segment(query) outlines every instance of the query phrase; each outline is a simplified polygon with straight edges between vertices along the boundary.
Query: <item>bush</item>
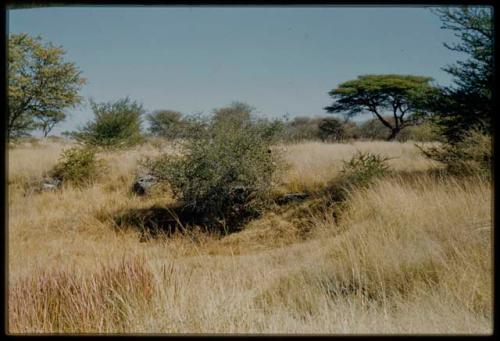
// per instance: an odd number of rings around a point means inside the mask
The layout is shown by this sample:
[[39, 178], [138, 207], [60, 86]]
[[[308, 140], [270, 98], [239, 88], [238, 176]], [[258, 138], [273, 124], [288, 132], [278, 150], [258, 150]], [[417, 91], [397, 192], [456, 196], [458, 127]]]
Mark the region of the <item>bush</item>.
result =
[[284, 122], [283, 133], [282, 131], [281, 139], [288, 142], [299, 142], [305, 140], [310, 140], [319, 139], [318, 135], [319, 131], [316, 123], [311, 118], [305, 117], [295, 117], [292, 121], [288, 121]]
[[335, 118], [324, 118], [319, 122], [318, 127], [319, 131], [319, 135], [322, 141], [343, 141], [346, 137], [346, 133], [345, 128], [342, 122]]
[[78, 186], [87, 185], [96, 179], [101, 164], [96, 159], [94, 150], [89, 148], [72, 147], [63, 151], [62, 155], [59, 161], [49, 174], [53, 177], [57, 178], [64, 182], [68, 182]]
[[361, 130], [357, 124], [353, 122], [343, 122], [335, 118], [325, 118], [318, 121], [319, 136], [322, 141], [326, 141], [343, 142], [347, 140], [360, 138], [361, 134]]
[[282, 122], [283, 127], [281, 135], [281, 139], [287, 142], [316, 141], [316, 140], [329, 141], [337, 141], [352, 137], [350, 133], [353, 133], [352, 127], [341, 122], [334, 118], [308, 117], [296, 117], [291, 121]]
[[153, 136], [164, 137], [170, 139], [177, 138], [182, 128], [182, 124], [181, 119], [182, 115], [180, 112], [168, 110], [160, 110], [147, 115], [147, 119], [150, 125], [149, 130]]
[[341, 173], [346, 181], [344, 181], [350, 185], [361, 186], [370, 184], [374, 179], [387, 174], [389, 169], [387, 162], [389, 158], [381, 156], [377, 154], [359, 152], [348, 161], [345, 161]]
[[361, 132], [360, 128], [356, 123], [352, 122], [345, 122], [344, 125], [344, 130], [346, 139], [359, 139], [361, 136]]
[[78, 141], [90, 146], [95, 146], [109, 148], [129, 147], [137, 144], [143, 140], [140, 127], [141, 123], [141, 116], [144, 111], [141, 105], [134, 101], [131, 101], [128, 97], [115, 102], [101, 103], [96, 103], [91, 100], [91, 106], [95, 117], [94, 121], [90, 122], [78, 132], [73, 135]]
[[197, 138], [199, 134], [204, 134], [209, 124], [207, 117], [202, 116], [201, 112], [196, 114], [192, 114], [185, 117], [181, 122], [181, 128], [178, 136], [179, 138], [188, 139]]
[[[396, 135], [396, 140], [400, 142], [409, 141], [409, 140], [421, 142], [432, 141], [436, 141], [440, 140], [440, 135], [437, 126], [429, 122], [422, 121], [424, 122], [419, 122], [414, 125], [406, 126]], [[361, 138], [373, 140], [387, 140], [387, 138], [390, 134], [390, 129], [383, 125], [383, 124], [378, 118], [374, 118], [362, 123], [359, 129]], [[386, 117], [384, 118], [393, 125], [394, 120], [392, 117]]]
[[465, 134], [462, 140], [452, 143], [444, 143], [440, 146], [436, 147], [429, 147], [425, 148], [421, 146], [417, 146], [426, 156], [445, 165], [448, 172], [454, 175], [479, 175], [488, 177], [491, 176], [492, 146], [491, 136], [478, 130], [471, 130]]
[[348, 161], [345, 161], [339, 177], [334, 181], [326, 189], [331, 201], [336, 204], [334, 211], [334, 215], [337, 215], [341, 213], [347, 198], [353, 189], [366, 187], [373, 183], [374, 180], [390, 173], [390, 170], [387, 161], [390, 159], [376, 154], [359, 152]]
[[437, 141], [441, 140], [440, 135], [436, 126], [428, 122], [413, 126], [409, 126], [400, 131], [396, 138], [397, 140], [402, 142], [407, 141], [426, 142]]
[[220, 122], [224, 122], [231, 121], [231, 123], [236, 125], [247, 124], [252, 121], [252, 113], [254, 108], [249, 105], [245, 103], [239, 102], [232, 102], [229, 106], [221, 108], [214, 110], [214, 114], [211, 120], [216, 124]]
[[[372, 140], [386, 140], [390, 134], [390, 129], [383, 125], [381, 121], [377, 118], [373, 118], [364, 122], [360, 126], [360, 133], [362, 138]], [[385, 117], [385, 119], [392, 123], [393, 119], [389, 117]]]
[[183, 156], [165, 155], [156, 160], [149, 161], [148, 165], [154, 175], [161, 180], [168, 181], [175, 197], [182, 201], [185, 207], [198, 214], [204, 214], [209, 219], [223, 219], [235, 228], [242, 219], [258, 214], [267, 205], [271, 186], [277, 166], [276, 157], [270, 150], [271, 140], [263, 127], [248, 122], [244, 123], [231, 119], [216, 119], [195, 138], [185, 141]]

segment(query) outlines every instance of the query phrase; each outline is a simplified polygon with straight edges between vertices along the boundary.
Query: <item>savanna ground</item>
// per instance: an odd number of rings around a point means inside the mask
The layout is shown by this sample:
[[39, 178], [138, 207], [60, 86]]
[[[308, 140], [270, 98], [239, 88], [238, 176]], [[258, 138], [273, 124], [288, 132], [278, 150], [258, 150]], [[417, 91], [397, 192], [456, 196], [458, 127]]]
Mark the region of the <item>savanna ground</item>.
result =
[[130, 190], [140, 159], [170, 149], [168, 144], [148, 143], [129, 151], [102, 153], [107, 169], [92, 186], [80, 189], [67, 185], [60, 191], [39, 193], [25, 191], [30, 179], [40, 177], [54, 165], [67, 143], [43, 141], [34, 144], [19, 145], [8, 150], [8, 329], [10, 333], [41, 333], [62, 332], [97, 333], [399, 333], [492, 334], [492, 191], [490, 181], [479, 177], [457, 178], [431, 173], [440, 166], [425, 158], [411, 142], [355, 142], [348, 144], [327, 144], [316, 142], [279, 146], [290, 166], [285, 172], [278, 191], [320, 191], [338, 176], [344, 160], [348, 160], [359, 150], [390, 156], [389, 164], [396, 173], [378, 180], [370, 187], [352, 190], [340, 213], [334, 215], [328, 202], [316, 199], [274, 208], [249, 224], [241, 231], [225, 236], [196, 230], [144, 239], [137, 227], [117, 227], [116, 216], [134, 210], [171, 204], [174, 200], [159, 190], [146, 197], [134, 196]]

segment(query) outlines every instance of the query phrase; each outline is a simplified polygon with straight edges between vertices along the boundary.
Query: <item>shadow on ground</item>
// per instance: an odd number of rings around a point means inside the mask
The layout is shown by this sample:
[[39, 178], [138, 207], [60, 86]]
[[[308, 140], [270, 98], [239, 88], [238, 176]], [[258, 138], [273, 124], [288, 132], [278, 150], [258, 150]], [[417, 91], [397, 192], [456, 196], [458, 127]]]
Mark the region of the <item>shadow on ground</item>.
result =
[[[164, 206], [156, 205], [148, 208], [132, 209], [118, 212], [114, 217], [114, 221], [118, 229], [132, 228], [141, 232], [141, 239], [147, 239], [161, 235], [170, 236], [175, 233], [184, 233], [198, 228], [203, 231], [220, 233], [226, 235], [240, 231], [250, 221], [259, 217], [259, 213], [246, 211], [237, 205], [228, 211], [224, 219], [203, 213], [178, 203], [170, 206]], [[334, 220], [337, 220], [345, 208], [345, 203], [350, 191], [356, 188], [367, 187], [371, 184], [373, 179], [359, 179], [344, 176], [336, 179], [320, 190], [314, 193], [288, 193], [274, 199], [275, 206], [271, 205], [272, 209], [282, 213], [286, 210], [290, 210], [289, 218], [305, 220], [309, 223], [313, 223], [314, 219], [310, 222], [306, 218], [313, 218], [317, 215], [331, 214]], [[388, 173], [386, 177], [402, 177], [409, 183], [413, 182], [418, 183], [423, 175], [439, 178], [443, 178], [442, 170], [425, 171], [399, 172]]]
[[143, 236], [149, 235], [153, 237], [160, 234], [171, 235], [176, 232], [183, 232], [191, 226], [203, 226], [212, 229], [216, 228], [215, 223], [206, 217], [186, 208], [182, 206], [164, 206], [156, 205], [151, 207], [136, 209], [135, 208], [119, 212], [115, 215], [114, 220], [118, 228], [132, 228], [140, 231]]
[[169, 236], [175, 233], [184, 233], [196, 227], [203, 231], [227, 234], [239, 231], [243, 226], [251, 220], [258, 216], [254, 214], [232, 215], [223, 220], [219, 218], [195, 211], [185, 206], [177, 205], [165, 206], [155, 205], [151, 207], [136, 209], [130, 209], [118, 212], [114, 217], [114, 221], [118, 229], [132, 228], [141, 232], [141, 239], [147, 239], [151, 237], [156, 237], [160, 235]]

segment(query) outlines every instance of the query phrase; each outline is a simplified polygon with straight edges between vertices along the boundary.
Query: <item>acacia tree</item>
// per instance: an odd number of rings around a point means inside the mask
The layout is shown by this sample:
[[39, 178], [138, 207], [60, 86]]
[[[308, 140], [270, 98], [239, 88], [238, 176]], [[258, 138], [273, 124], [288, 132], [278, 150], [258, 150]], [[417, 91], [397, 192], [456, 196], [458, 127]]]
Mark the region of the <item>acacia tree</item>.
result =
[[443, 44], [447, 49], [467, 55], [467, 59], [459, 61], [442, 69], [454, 77], [454, 86], [443, 88], [441, 92], [429, 102], [429, 109], [436, 113], [437, 122], [443, 129], [445, 135], [451, 143], [460, 140], [464, 133], [472, 128], [478, 128], [488, 133], [491, 123], [491, 116], [493, 115], [492, 94], [494, 83], [493, 43], [493, 31], [492, 8], [473, 6], [469, 7], [464, 6], [459, 8], [442, 8], [433, 10], [441, 19], [443, 23], [442, 28], [454, 31], [460, 42], [453, 44]]
[[37, 127], [38, 125], [42, 130], [44, 137], [47, 137], [50, 132], [54, 127], [56, 124], [66, 119], [66, 115], [64, 112], [60, 111], [55, 111], [57, 112], [45, 112], [42, 114], [35, 114], [35, 116], [38, 121]]
[[[366, 75], [360, 76], [355, 80], [348, 81], [340, 84], [337, 88], [330, 91], [329, 95], [334, 99], [334, 103], [330, 106], [323, 108], [330, 113], [342, 113], [348, 118], [352, 117], [366, 111], [370, 112], [386, 126], [390, 130], [390, 134], [387, 140], [393, 140], [402, 129], [416, 123], [417, 113], [421, 113], [423, 107], [421, 104], [423, 100], [435, 92], [436, 88], [431, 85], [432, 78], [420, 76], [387, 74], [389, 75]], [[383, 118], [387, 111], [391, 113], [393, 118], [393, 122]]]
[[9, 37], [8, 58], [8, 132], [9, 138], [25, 135], [38, 127], [44, 127], [44, 134], [49, 132], [54, 125], [66, 117], [62, 110], [72, 107], [81, 102], [78, 92], [85, 81], [76, 65], [63, 59], [65, 52], [63, 48], [55, 46], [51, 43], [43, 44], [40, 37], [34, 38], [24, 34], [14, 34]]

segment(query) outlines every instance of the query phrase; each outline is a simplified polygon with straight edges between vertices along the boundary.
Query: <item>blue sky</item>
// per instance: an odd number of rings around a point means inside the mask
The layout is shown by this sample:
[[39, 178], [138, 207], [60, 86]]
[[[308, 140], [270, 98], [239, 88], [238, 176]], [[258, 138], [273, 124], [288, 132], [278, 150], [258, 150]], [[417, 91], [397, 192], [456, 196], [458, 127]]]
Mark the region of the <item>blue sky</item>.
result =
[[[312, 116], [325, 115], [323, 107], [332, 103], [327, 92], [340, 83], [363, 74], [397, 73], [430, 76], [440, 85], [450, 84], [452, 78], [440, 68], [457, 60], [460, 56], [444, 47], [442, 43], [456, 40], [453, 33], [442, 29], [440, 19], [428, 9], [421, 7], [158, 7], [136, 6], [132, 7], [60, 7], [11, 10], [8, 14], [9, 33], [25, 32], [62, 46], [67, 50], [66, 59], [76, 63], [88, 81], [81, 91], [82, 96], [101, 102], [119, 99], [127, 95], [143, 104], [146, 110], [173, 109], [187, 114], [199, 112], [211, 113], [213, 109], [227, 105], [234, 101], [243, 101], [255, 107], [258, 116], [279, 117], [287, 113], [291, 116]], [[79, 108], [69, 110], [70, 115], [67, 121], [54, 128], [54, 134], [80, 127], [93, 117], [88, 106], [84, 105]]]

